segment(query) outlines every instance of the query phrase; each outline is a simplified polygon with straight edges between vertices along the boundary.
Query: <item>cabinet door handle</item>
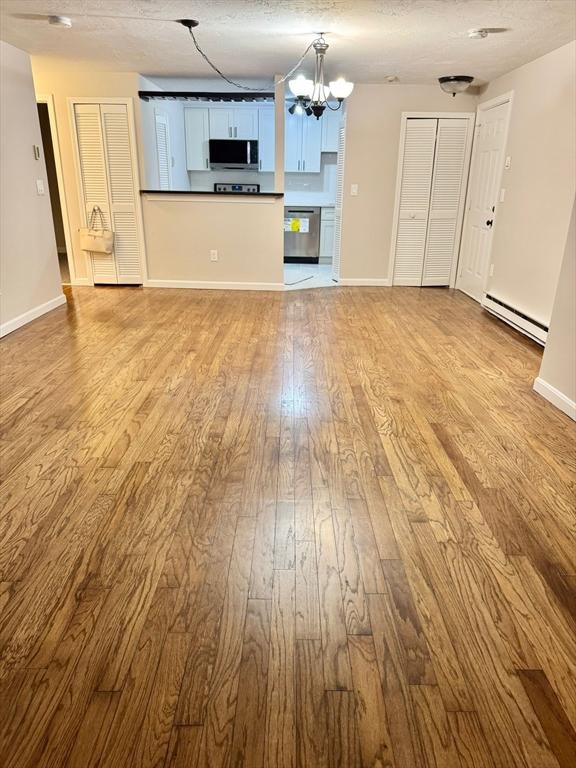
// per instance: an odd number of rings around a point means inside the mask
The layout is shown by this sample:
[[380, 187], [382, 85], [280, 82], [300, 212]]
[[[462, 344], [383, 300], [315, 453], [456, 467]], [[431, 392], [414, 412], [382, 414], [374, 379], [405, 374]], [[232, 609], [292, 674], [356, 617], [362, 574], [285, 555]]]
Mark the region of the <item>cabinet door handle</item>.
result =
[[234, 136], [236, 139], [237, 135], [237, 127], [234, 127]]
[[298, 160], [298, 164], [297, 168], [299, 172], [300, 169], [300, 160]]
[[232, 136], [232, 129], [233, 128], [229, 127], [229, 138], [233, 137]]
[[210, 168], [209, 167], [209, 162], [207, 157], [205, 160], [206, 169]]
[[303, 160], [303, 169], [305, 172], [305, 160]]

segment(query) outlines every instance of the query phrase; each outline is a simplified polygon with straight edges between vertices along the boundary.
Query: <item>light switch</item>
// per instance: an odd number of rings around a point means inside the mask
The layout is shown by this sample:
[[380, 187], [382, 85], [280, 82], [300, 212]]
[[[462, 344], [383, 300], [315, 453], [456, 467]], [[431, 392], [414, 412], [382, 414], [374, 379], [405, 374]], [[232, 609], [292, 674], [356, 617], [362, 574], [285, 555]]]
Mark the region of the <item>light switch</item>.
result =
[[210, 251], [210, 259], [213, 263], [214, 262], [218, 261], [218, 251], [215, 249], [211, 250]]
[[358, 194], [358, 188], [359, 190], [358, 184], [352, 184], [350, 190], [351, 197], [352, 196], [357, 196]]
[[42, 179], [38, 179], [36, 180], [37, 194], [40, 195], [44, 195], [45, 193], [44, 181]]
[[511, 158], [512, 157], [508, 156], [505, 158], [505, 162], [504, 167], [506, 170], [510, 169], [511, 165]]

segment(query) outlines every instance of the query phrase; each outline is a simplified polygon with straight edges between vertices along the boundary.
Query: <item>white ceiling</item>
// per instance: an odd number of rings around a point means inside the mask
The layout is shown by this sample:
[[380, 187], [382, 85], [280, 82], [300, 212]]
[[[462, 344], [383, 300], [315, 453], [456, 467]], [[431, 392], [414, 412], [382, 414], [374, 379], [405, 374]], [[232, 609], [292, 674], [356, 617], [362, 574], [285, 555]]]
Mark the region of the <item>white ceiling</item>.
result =
[[[576, 3], [571, 0], [275, 0], [163, 0], [0, 0], [0, 37], [35, 56], [51, 59], [55, 67], [74, 62], [75, 67], [137, 72], [152, 75], [207, 76], [210, 71], [194, 49], [185, 29], [167, 20], [185, 17], [200, 19], [197, 38], [208, 54], [226, 73], [236, 77], [263, 76], [286, 71], [295, 63], [315, 32], [326, 31], [330, 47], [327, 58], [328, 76], [344, 75], [355, 82], [379, 82], [394, 74], [404, 83], [433, 83], [438, 76], [449, 74], [472, 74], [480, 84], [565, 44], [576, 37]], [[468, 40], [467, 30], [479, 27], [495, 27], [509, 30], [481, 40]], [[67, 14], [73, 19], [73, 29], [50, 27], [43, 14]], [[311, 71], [312, 55], [303, 70]]]

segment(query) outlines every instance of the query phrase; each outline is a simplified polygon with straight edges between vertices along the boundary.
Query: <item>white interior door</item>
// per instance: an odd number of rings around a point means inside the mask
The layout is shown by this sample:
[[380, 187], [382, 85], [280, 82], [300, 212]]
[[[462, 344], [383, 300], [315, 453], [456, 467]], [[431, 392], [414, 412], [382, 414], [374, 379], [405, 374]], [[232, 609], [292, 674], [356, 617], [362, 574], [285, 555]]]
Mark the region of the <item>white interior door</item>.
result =
[[434, 162], [437, 126], [438, 120], [434, 118], [411, 118], [406, 121], [402, 159], [401, 180], [395, 250], [393, 285], [421, 286], [425, 250], [430, 194]]
[[454, 266], [458, 257], [464, 200], [466, 192], [467, 174], [470, 153], [472, 120], [468, 118], [457, 119], [449, 118], [439, 118], [438, 124], [428, 220], [428, 225], [421, 285], [426, 286], [450, 286]]
[[159, 184], [159, 189], [164, 190], [169, 190], [172, 188], [171, 177], [172, 157], [170, 143], [169, 124], [167, 115], [159, 113], [155, 113], [155, 123], [156, 145], [158, 170]]
[[489, 270], [492, 238], [502, 172], [508, 122], [511, 104], [509, 100], [485, 109], [479, 108], [468, 197], [468, 208], [465, 221], [456, 287], [478, 301], [482, 301]]

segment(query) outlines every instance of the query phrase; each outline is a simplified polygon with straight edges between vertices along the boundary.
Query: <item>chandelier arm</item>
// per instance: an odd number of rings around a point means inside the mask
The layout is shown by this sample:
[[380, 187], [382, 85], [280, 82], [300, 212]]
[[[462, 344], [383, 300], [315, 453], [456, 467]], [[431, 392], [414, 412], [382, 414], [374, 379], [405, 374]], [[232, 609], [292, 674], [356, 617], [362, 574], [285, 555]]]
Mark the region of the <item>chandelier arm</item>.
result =
[[[197, 41], [192, 28], [189, 26], [189, 32], [195, 47], [198, 52], [206, 62], [223, 80], [237, 88], [248, 91], [257, 92], [264, 92], [269, 90], [269, 87], [257, 88], [245, 85], [237, 82], [226, 76], [209, 58], [204, 52]], [[290, 69], [280, 80], [276, 81], [276, 84], [284, 83], [300, 66], [308, 53], [316, 41], [314, 39], [307, 47], [295, 66]]]
[[341, 100], [338, 101], [338, 106], [336, 107], [331, 107], [329, 102], [326, 99], [325, 106], [331, 111], [337, 111], [341, 109], [343, 101]]

